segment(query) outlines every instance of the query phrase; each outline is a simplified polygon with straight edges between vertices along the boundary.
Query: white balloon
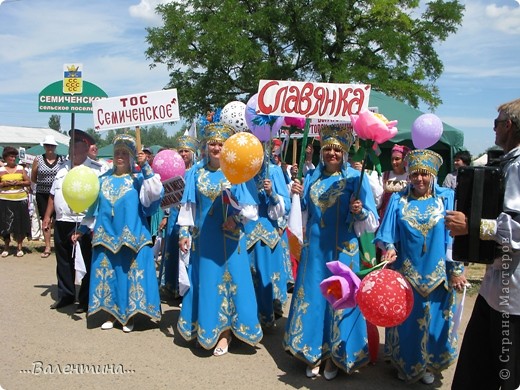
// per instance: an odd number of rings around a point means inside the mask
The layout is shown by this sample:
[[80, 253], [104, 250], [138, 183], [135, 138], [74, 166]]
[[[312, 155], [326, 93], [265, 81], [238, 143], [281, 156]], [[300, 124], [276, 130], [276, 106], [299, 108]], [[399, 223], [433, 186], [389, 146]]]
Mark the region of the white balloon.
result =
[[247, 131], [248, 129], [246, 122], [245, 117], [246, 104], [242, 102], [238, 101], [234, 101], [225, 105], [221, 112], [220, 121], [229, 125], [232, 126], [235, 130], [237, 132]]

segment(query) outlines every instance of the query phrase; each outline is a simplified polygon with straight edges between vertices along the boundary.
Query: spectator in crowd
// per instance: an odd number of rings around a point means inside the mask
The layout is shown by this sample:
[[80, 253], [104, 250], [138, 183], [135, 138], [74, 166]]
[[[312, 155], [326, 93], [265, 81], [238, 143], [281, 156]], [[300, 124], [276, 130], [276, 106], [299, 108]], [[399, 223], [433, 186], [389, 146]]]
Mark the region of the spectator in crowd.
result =
[[384, 192], [379, 209], [379, 216], [381, 220], [384, 217], [385, 211], [392, 194], [400, 191], [408, 185], [408, 176], [405, 167], [405, 157], [410, 149], [406, 146], [397, 144], [393, 146], [391, 153], [391, 162], [392, 170], [383, 172], [383, 188]]
[[0, 257], [7, 257], [10, 252], [11, 235], [17, 243], [16, 257], [20, 257], [24, 256], [23, 247], [23, 241], [25, 237], [30, 237], [31, 231], [29, 214], [28, 209], [28, 194], [26, 190], [30, 185], [30, 180], [24, 168], [16, 162], [18, 154], [18, 150], [10, 146], [6, 146], [3, 151], [2, 156], [5, 162], [4, 166], [0, 167], [0, 234], [4, 241], [4, 248]]
[[[39, 216], [43, 221], [47, 207], [53, 181], [60, 167], [60, 164], [65, 160], [64, 156], [56, 154], [57, 143], [52, 135], [46, 136], [41, 143], [45, 150], [44, 154], [36, 156], [33, 162], [31, 173], [31, 180], [35, 185], [36, 202]], [[51, 216], [51, 228], [47, 229], [43, 229], [43, 234], [45, 246], [43, 253], [41, 255], [42, 258], [48, 258], [51, 253], [51, 230], [55, 215], [55, 212]]]
[[454, 156], [454, 172], [448, 173], [443, 182], [443, 187], [451, 188], [451, 189], [455, 190], [457, 182], [457, 178], [458, 168], [471, 165], [471, 154], [467, 151], [458, 151]]

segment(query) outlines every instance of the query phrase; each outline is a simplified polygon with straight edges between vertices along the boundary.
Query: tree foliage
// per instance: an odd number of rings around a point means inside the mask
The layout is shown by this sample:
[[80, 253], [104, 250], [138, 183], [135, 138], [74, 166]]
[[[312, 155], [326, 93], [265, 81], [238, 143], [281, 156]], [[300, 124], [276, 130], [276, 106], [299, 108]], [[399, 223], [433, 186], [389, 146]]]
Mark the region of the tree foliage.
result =
[[60, 132], [61, 128], [61, 116], [59, 115], [51, 115], [49, 119], [48, 124], [49, 128], [53, 129], [59, 132]]
[[435, 43], [444, 41], [449, 35], [455, 33], [462, 20], [464, 6], [457, 1], [432, 0], [425, 4], [417, 0], [371, 0], [365, 1], [335, 0], [177, 0], [156, 7], [163, 20], [163, 26], [148, 29], [146, 57], [152, 61], [151, 67], [161, 63], [166, 64], [171, 75], [167, 88], [177, 88], [182, 99], [182, 117], [189, 118], [204, 112], [210, 107], [221, 107], [232, 100], [245, 100], [257, 91], [259, 79], [269, 79], [342, 83], [369, 83], [374, 88], [418, 108], [421, 100], [433, 108], [442, 103], [435, 83], [443, 70], [443, 65], [434, 48]]
[[[150, 146], [157, 145], [169, 148], [175, 147], [177, 138], [184, 133], [185, 124], [181, 130], [172, 136], [168, 136], [166, 129], [162, 126], [158, 125], [152, 125], [150, 126], [145, 126], [140, 128], [140, 137], [142, 145]], [[90, 128], [85, 131], [94, 138], [99, 148], [113, 143], [115, 136], [119, 134], [128, 134], [135, 138], [136, 137], [136, 133], [135, 129], [124, 128], [108, 131], [104, 134], [97, 132], [94, 129]]]

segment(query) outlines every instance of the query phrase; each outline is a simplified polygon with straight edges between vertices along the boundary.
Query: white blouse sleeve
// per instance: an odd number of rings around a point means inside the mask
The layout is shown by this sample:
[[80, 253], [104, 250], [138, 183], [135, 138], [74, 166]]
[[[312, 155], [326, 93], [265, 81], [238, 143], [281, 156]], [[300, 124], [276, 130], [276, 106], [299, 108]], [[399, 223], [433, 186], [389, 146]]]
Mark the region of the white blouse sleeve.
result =
[[144, 207], [148, 207], [154, 202], [161, 198], [163, 188], [160, 177], [159, 175], [155, 174], [153, 177], [143, 180], [143, 183], [141, 187], [140, 194], [139, 198], [141, 203]]

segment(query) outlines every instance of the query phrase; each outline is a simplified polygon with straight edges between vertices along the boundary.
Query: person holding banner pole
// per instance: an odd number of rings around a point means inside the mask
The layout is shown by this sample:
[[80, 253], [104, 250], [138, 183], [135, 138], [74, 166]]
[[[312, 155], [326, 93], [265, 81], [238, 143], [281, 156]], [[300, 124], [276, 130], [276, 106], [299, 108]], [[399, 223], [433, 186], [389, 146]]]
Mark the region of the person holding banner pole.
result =
[[[321, 146], [320, 163], [316, 169], [307, 173], [303, 185], [297, 179], [292, 187], [292, 193], [301, 195], [305, 237], [295, 286], [283, 342], [284, 349], [307, 364], [306, 376], [312, 378], [318, 375], [321, 363], [325, 362], [324, 375], [325, 379], [330, 380], [336, 378], [339, 368], [347, 373], [351, 373], [369, 362], [366, 322], [358, 307], [335, 311], [322, 294], [320, 290], [320, 282], [332, 275], [325, 263], [332, 261], [339, 260], [356, 272], [360, 271], [358, 235], [365, 231], [374, 232], [378, 226], [377, 213], [371, 189], [367, 179], [360, 182], [360, 173], [347, 165], [347, 154], [354, 141], [352, 129], [345, 125], [323, 126], [321, 133]], [[353, 194], [361, 187], [358, 199], [353, 199]], [[352, 220], [354, 229], [349, 229]]]

